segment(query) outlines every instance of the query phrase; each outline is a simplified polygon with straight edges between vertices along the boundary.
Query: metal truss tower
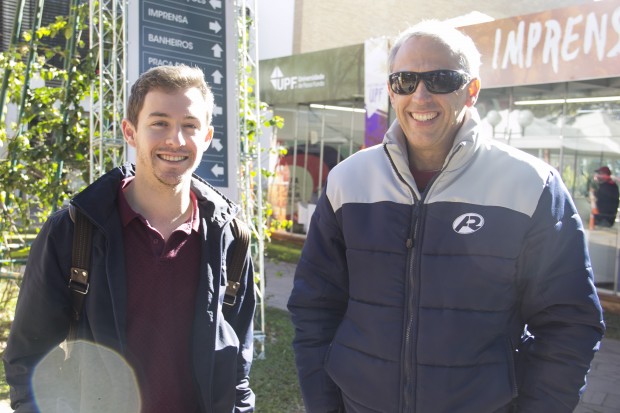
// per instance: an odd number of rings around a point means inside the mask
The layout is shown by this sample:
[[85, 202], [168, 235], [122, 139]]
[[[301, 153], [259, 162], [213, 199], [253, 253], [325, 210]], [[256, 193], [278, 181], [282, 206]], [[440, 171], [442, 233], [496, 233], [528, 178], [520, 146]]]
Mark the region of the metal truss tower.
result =
[[125, 0], [89, 0], [89, 17], [90, 25], [89, 36], [92, 53], [96, 53], [96, 69], [99, 74], [98, 81], [91, 86], [90, 109], [90, 182], [95, 180], [111, 167], [117, 165], [125, 160], [126, 156], [125, 144], [122, 136], [121, 123], [125, 112], [127, 79], [126, 70], [126, 9]]
[[262, 152], [260, 137], [262, 131], [261, 112], [261, 105], [259, 91], [258, 26], [258, 0], [239, 0], [237, 4], [237, 12], [239, 28], [238, 32], [240, 36], [238, 52], [238, 71], [239, 97], [241, 104], [240, 110], [242, 114], [240, 136], [240, 171], [238, 175], [238, 183], [241, 195], [241, 203], [245, 220], [249, 224], [254, 235], [252, 239], [253, 256], [257, 278], [257, 304], [255, 322], [255, 352], [258, 358], [265, 358], [265, 289], [264, 266], [264, 228], [262, 178], [261, 156]]

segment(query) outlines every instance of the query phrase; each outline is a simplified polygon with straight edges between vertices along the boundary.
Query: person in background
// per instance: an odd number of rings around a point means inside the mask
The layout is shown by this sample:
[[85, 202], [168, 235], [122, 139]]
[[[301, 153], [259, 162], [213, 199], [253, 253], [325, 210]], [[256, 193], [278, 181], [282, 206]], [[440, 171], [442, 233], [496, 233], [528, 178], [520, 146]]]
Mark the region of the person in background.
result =
[[590, 230], [597, 226], [600, 227], [611, 228], [615, 222], [620, 201], [620, 194], [618, 185], [612, 177], [611, 169], [605, 165], [595, 171], [592, 187], [590, 189], [590, 197], [592, 205], [592, 216]]
[[424, 21], [400, 34], [389, 54], [387, 86], [396, 118], [381, 144], [359, 152], [337, 165], [330, 173], [310, 225], [288, 304], [295, 330], [293, 344], [300, 383], [307, 413], [354, 412], [488, 413], [493, 412], [572, 412], [586, 384], [585, 378], [604, 331], [602, 311], [593, 282], [583, 224], [559, 173], [541, 160], [491, 139], [474, 107], [480, 92], [480, 55], [472, 40], [451, 26], [437, 21]]
[[[108, 172], [72, 199], [71, 204], [81, 211], [93, 224], [90, 284], [77, 330], [77, 338], [96, 343], [121, 355], [133, 370], [139, 389], [142, 412], [224, 413], [253, 411], [255, 397], [249, 385], [249, 373], [253, 352], [253, 319], [255, 300], [252, 263], [248, 254], [235, 305], [225, 308], [224, 300], [227, 262], [236, 244], [230, 224], [240, 209], [197, 175], [193, 175], [213, 137], [212, 117], [215, 99], [200, 69], [181, 65], [156, 67], [142, 74], [133, 85], [122, 129], [126, 143], [136, 151], [135, 165], [127, 164]], [[74, 226], [68, 210], [64, 209], [52, 215], [43, 226], [32, 246], [20, 291], [15, 316], [4, 357], [5, 370], [13, 408], [20, 413], [39, 411], [41, 400], [37, 400], [31, 385], [34, 369], [43, 357], [66, 338], [71, 322], [71, 300], [68, 286]], [[71, 392], [82, 392], [81, 402], [90, 404], [89, 409], [77, 407], [75, 411], [134, 411], [127, 407], [119, 410], [112, 408], [113, 399], [88, 398], [85, 392], [97, 392], [98, 386], [83, 383]], [[97, 383], [103, 383], [107, 373], [112, 386], [118, 378], [104, 366], [95, 372]], [[83, 370], [96, 369], [87, 361], [79, 367]]]

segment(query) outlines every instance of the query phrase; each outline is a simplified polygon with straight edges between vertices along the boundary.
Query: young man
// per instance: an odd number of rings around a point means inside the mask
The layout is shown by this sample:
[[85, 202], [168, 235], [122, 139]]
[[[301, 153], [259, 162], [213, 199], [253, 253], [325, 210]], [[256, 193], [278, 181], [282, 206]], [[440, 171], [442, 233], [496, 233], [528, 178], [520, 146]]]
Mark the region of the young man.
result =
[[[253, 351], [252, 323], [255, 305], [252, 265], [248, 256], [234, 306], [224, 309], [227, 261], [235, 244], [230, 224], [239, 209], [203, 180], [192, 174], [212, 140], [213, 95], [199, 69], [185, 66], [162, 66], [144, 72], [133, 86], [122, 130], [127, 143], [136, 150], [136, 164], [120, 167], [103, 176], [75, 197], [71, 203], [85, 214], [93, 225], [90, 284], [76, 335], [120, 354], [134, 372], [139, 391], [142, 412], [228, 413], [253, 411], [254, 399], [248, 380]], [[4, 359], [13, 408], [18, 412], [32, 412], [42, 403], [30, 385], [37, 363], [66, 337], [70, 324], [70, 292], [67, 286], [72, 252], [73, 223], [66, 209], [49, 217], [32, 246]], [[73, 391], [81, 394], [82, 411], [110, 411], [115, 395], [92, 397], [98, 386], [87, 386], [83, 382]], [[82, 370], [96, 369], [95, 382], [113, 386], [117, 378], [104, 363], [96, 368], [93, 360], [80, 360]], [[121, 411], [134, 411], [128, 406]]]
[[480, 56], [472, 40], [448, 25], [433, 21], [416, 24], [397, 39], [390, 55], [389, 95], [397, 118], [381, 144], [355, 154], [333, 169], [314, 213], [288, 304], [296, 330], [293, 346], [307, 412], [419, 412], [424, 413], [571, 412], [578, 401], [589, 365], [603, 333], [602, 312], [593, 283], [582, 222], [558, 173], [544, 162], [484, 136], [474, 105], [480, 92]]

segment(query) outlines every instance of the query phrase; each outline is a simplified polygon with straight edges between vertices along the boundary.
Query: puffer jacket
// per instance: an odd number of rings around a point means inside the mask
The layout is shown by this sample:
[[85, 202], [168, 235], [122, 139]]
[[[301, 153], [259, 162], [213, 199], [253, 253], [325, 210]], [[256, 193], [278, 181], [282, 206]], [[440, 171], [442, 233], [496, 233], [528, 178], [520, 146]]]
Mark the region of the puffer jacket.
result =
[[[254, 395], [249, 386], [249, 373], [253, 350], [253, 318], [255, 303], [252, 263], [248, 255], [235, 305], [223, 317], [222, 306], [226, 282], [226, 257], [230, 258], [234, 238], [229, 224], [239, 209], [200, 178], [194, 176], [191, 187], [197, 198], [200, 211], [200, 232], [202, 237], [200, 276], [193, 325], [192, 366], [202, 411], [212, 413], [251, 412], [254, 408]], [[31, 381], [34, 369], [43, 356], [65, 339], [69, 328], [71, 303], [68, 282], [72, 251], [73, 223], [66, 208], [50, 216], [33, 243], [19, 295], [16, 313], [4, 357], [7, 381], [10, 386], [12, 408], [21, 413], [38, 411], [33, 400]], [[94, 342], [122, 356], [126, 349], [126, 278], [122, 226], [117, 206], [117, 193], [121, 180], [135, 173], [131, 164], [110, 171], [71, 200], [93, 223], [90, 287], [77, 333], [78, 339]], [[104, 375], [115, 370], [104, 364], [97, 372], [98, 383], [105, 379]], [[76, 392], [97, 392], [99, 385], [82, 385]], [[88, 411], [112, 411], [102, 404]], [[110, 373], [110, 383], [120, 379]], [[87, 365], [87, 370], [96, 368]]]
[[381, 145], [369, 148], [346, 159], [332, 170], [311, 222], [288, 304], [296, 330], [293, 346], [304, 400], [308, 413], [349, 412], [485, 413], [490, 412], [572, 412], [585, 385], [585, 376], [604, 330], [602, 313], [594, 285], [582, 222], [559, 174], [546, 163], [520, 151], [481, 136], [478, 114], [470, 109], [441, 171], [421, 195], [409, 170], [404, 133], [396, 120]]

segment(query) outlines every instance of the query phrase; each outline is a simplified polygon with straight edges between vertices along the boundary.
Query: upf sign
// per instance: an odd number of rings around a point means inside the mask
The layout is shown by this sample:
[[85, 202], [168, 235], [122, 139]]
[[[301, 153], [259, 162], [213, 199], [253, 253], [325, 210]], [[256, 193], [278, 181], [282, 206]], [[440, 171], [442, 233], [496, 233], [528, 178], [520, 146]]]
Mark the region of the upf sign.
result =
[[276, 66], [273, 71], [271, 77], [271, 83], [274, 88], [279, 91], [294, 89], [297, 83], [297, 77], [295, 76], [289, 77], [285, 77], [280, 68]]
[[363, 44], [344, 47], [265, 60], [261, 60], [260, 81], [260, 92], [261, 98], [273, 105], [308, 102], [334, 101], [348, 99], [354, 95], [362, 93], [363, 81], [362, 77], [363, 71], [358, 69], [364, 63], [364, 53]]
[[301, 76], [298, 75], [294, 76], [285, 76], [279, 66], [276, 66], [272, 72], [270, 80], [272, 85], [276, 90], [281, 91], [306, 88], [317, 88], [325, 86], [325, 74], [321, 73]]
[[483, 87], [499, 87], [515, 85], [534, 84], [620, 76], [620, 4], [616, 1], [602, 1], [589, 4], [500, 20], [460, 28], [473, 39], [482, 54], [483, 64], [481, 68]]

